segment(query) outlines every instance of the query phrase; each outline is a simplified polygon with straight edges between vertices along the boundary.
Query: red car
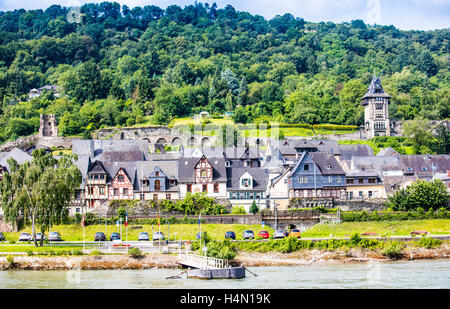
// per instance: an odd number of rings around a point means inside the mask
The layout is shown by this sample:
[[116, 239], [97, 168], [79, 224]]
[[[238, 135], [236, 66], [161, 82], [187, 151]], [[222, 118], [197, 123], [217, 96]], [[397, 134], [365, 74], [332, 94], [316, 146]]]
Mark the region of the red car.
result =
[[268, 231], [260, 231], [258, 235], [260, 235], [258, 236], [264, 239], [268, 239], [270, 236]]

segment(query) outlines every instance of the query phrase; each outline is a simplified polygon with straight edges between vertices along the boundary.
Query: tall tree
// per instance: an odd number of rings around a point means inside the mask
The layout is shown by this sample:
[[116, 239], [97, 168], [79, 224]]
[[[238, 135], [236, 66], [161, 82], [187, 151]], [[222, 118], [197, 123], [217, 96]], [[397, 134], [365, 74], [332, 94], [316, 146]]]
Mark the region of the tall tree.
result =
[[[39, 246], [36, 239], [36, 228], [40, 228], [40, 232], [43, 233], [48, 230], [53, 219], [61, 218], [71, 199], [75, 196], [75, 192], [81, 183], [81, 175], [79, 169], [72, 163], [75, 158], [74, 156], [63, 156], [59, 159], [55, 159], [51, 154], [45, 154], [45, 150], [40, 149], [33, 152], [33, 160], [19, 165], [14, 159], [9, 159], [8, 162], [10, 169], [9, 173], [5, 173], [4, 177], [0, 184], [0, 199], [2, 208], [5, 214], [5, 219], [14, 223], [19, 219], [22, 215], [26, 222], [31, 224], [35, 246]], [[41, 238], [40, 245], [43, 246], [43, 238]]]

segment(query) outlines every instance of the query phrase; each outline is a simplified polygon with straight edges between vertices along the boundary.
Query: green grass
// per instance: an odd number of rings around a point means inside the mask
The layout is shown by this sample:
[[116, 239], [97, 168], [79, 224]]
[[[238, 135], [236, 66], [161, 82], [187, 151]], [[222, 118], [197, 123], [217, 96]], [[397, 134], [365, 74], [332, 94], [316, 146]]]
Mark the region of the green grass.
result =
[[[30, 250], [35, 253], [43, 253], [48, 251], [61, 252], [65, 252], [69, 251], [80, 250], [83, 248], [83, 244], [76, 245], [72, 244], [68, 245], [60, 244], [54, 244], [50, 245], [48, 244], [44, 244], [43, 247], [35, 247], [34, 244], [4, 244], [0, 243], [0, 253], [9, 252], [23, 252], [25, 253]], [[84, 246], [88, 249], [95, 246], [87, 244]]]
[[[202, 224], [201, 227], [202, 231], [206, 231], [211, 238], [220, 240], [224, 239], [225, 232], [229, 231], [233, 231], [236, 233], [237, 239], [241, 239], [242, 232], [247, 229], [252, 230], [257, 234], [261, 229], [261, 225], [222, 224]], [[170, 225], [170, 235], [171, 239], [175, 239], [175, 232], [176, 234], [176, 239], [189, 240], [195, 240], [196, 233], [199, 232], [199, 226], [196, 224], [177, 224], [173, 225]], [[59, 225], [52, 227], [51, 231], [58, 231], [64, 241], [83, 241], [83, 228], [79, 225]], [[152, 231], [154, 232], [158, 231], [158, 227], [154, 225], [152, 230], [152, 225], [128, 225], [128, 241], [137, 241], [140, 232], [147, 232], [152, 236]], [[92, 225], [85, 228], [85, 241], [94, 241], [95, 232], [105, 232], [105, 225]], [[18, 236], [23, 232], [31, 233], [31, 228], [27, 228], [19, 232], [13, 233], [4, 233], [7, 241], [12, 240], [18, 241]], [[120, 232], [116, 225], [107, 225], [107, 232], [108, 238], [111, 232]], [[160, 225], [160, 230], [167, 238], [167, 225]], [[126, 231], [124, 226], [122, 226], [122, 240], [125, 240], [126, 236]], [[266, 226], [266, 231], [267, 229], [271, 235], [273, 233], [273, 229]], [[143, 227], [138, 229], [132, 229], [132, 227], [139, 227], [137, 226]]]
[[360, 233], [371, 232], [376, 233], [381, 236], [383, 235], [396, 236], [410, 236], [410, 233], [415, 230], [425, 230], [435, 235], [439, 234], [446, 235], [450, 234], [450, 219], [433, 219], [429, 220], [418, 220], [396, 221], [368, 222], [346, 222], [334, 225], [332, 224], [317, 224], [311, 229], [303, 233], [302, 232], [302, 237], [308, 238], [323, 237], [329, 237], [331, 233], [336, 237], [348, 237], [355, 233]]

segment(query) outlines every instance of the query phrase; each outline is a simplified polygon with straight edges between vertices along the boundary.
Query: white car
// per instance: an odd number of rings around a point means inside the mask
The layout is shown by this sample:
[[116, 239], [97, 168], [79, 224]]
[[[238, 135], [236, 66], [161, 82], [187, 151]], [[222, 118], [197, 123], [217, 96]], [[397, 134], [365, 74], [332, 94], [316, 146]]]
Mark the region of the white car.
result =
[[155, 232], [153, 235], [153, 241], [158, 240], [164, 240], [164, 234], [161, 232]]
[[138, 237], [138, 241], [148, 241], [150, 240], [149, 236], [147, 232], [141, 232]]
[[19, 236], [19, 241], [31, 241], [33, 240], [33, 236], [29, 233], [21, 233]]
[[36, 240], [38, 241], [42, 240], [41, 239], [43, 235], [43, 239], [45, 240], [48, 238], [46, 236], [40, 233], [37, 233], [36, 236]]
[[286, 237], [286, 233], [282, 230], [278, 230], [273, 234], [273, 238], [275, 239], [280, 238], [284, 238]]

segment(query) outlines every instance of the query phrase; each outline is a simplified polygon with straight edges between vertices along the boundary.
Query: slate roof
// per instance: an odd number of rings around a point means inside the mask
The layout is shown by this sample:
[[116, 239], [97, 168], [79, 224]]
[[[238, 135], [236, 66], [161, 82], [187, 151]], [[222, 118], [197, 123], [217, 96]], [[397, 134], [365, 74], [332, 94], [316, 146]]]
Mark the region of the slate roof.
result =
[[350, 160], [354, 156], [363, 156], [370, 157], [374, 156], [374, 152], [372, 148], [368, 145], [364, 145], [356, 144], [354, 145], [339, 145], [340, 159], [341, 160]]
[[446, 173], [450, 168], [450, 155], [400, 155], [399, 158], [400, 161], [406, 174], [413, 174], [420, 178], [432, 178], [434, 174], [439, 173]]
[[391, 147], [387, 147], [389, 148], [384, 148], [380, 149], [380, 150], [377, 154], [377, 156], [398, 156], [399, 154], [396, 150]]
[[185, 148], [182, 152], [182, 156], [187, 157], [201, 157], [204, 155], [207, 157], [224, 157], [228, 159], [242, 159], [246, 158], [248, 153], [248, 158], [253, 159], [259, 159], [261, 156], [261, 151], [258, 155], [258, 147], [214, 147], [216, 148], [208, 147], [203, 148]]
[[366, 171], [368, 170], [391, 171], [403, 171], [403, 166], [400, 161], [398, 157], [392, 156], [382, 156], [366, 157], [354, 156], [351, 160], [351, 169], [354, 170]]
[[240, 185], [239, 181], [241, 176], [247, 171], [253, 178], [253, 189], [247, 189], [244, 191], [259, 190], [267, 190], [268, 171], [266, 169], [258, 168], [246, 168], [228, 168], [226, 169], [228, 177], [227, 186], [227, 190], [240, 190]]
[[[320, 152], [316, 152], [314, 153], [310, 153], [311, 158], [315, 163], [318, 167], [322, 175], [345, 175], [345, 172], [331, 153]], [[330, 168], [327, 167], [330, 166]]]
[[122, 169], [123, 169], [133, 185], [135, 183], [136, 173], [136, 163], [134, 162], [104, 162], [103, 164], [105, 168], [108, 173], [107, 182], [107, 184], [110, 184], [121, 168]]
[[361, 104], [362, 105], [368, 105], [366, 104], [365, 99], [369, 98], [378, 97], [391, 98], [391, 96], [385, 92], [381, 84], [381, 82], [379, 78], [375, 75], [374, 76], [368, 88], [367, 92], [361, 100], [363, 100]]
[[[178, 177], [179, 177], [178, 181], [181, 183], [191, 183], [195, 182], [195, 167], [201, 158], [179, 158], [178, 161]], [[225, 161], [223, 157], [207, 157], [207, 159], [213, 168], [213, 181], [219, 182], [223, 182], [227, 181], [227, 177], [225, 165]]]
[[8, 159], [13, 158], [18, 164], [22, 164], [24, 163], [32, 160], [32, 156], [18, 148], [13, 148], [13, 149], [4, 155], [3, 156], [0, 161], [0, 166], [2, 166], [6, 168], [8, 172], [10, 171], [8, 162]]
[[92, 161], [98, 160], [104, 162], [132, 162], [146, 160], [148, 153], [148, 141], [144, 140], [73, 140], [72, 153], [79, 155], [86, 155], [90, 156]]
[[[136, 162], [136, 173], [135, 190], [141, 190], [146, 188], [142, 188], [141, 183], [143, 179], [148, 179], [149, 175], [156, 169], [154, 168], [159, 167], [169, 180], [178, 180], [178, 160], [171, 161], [142, 161]], [[171, 186], [165, 191], [178, 191], [177, 185]]]
[[294, 155], [298, 153], [303, 152], [307, 149], [314, 149], [319, 152], [328, 152], [334, 154], [340, 154], [340, 148], [337, 141], [331, 140], [287, 140], [283, 141], [280, 141], [279, 150], [283, 156]]

